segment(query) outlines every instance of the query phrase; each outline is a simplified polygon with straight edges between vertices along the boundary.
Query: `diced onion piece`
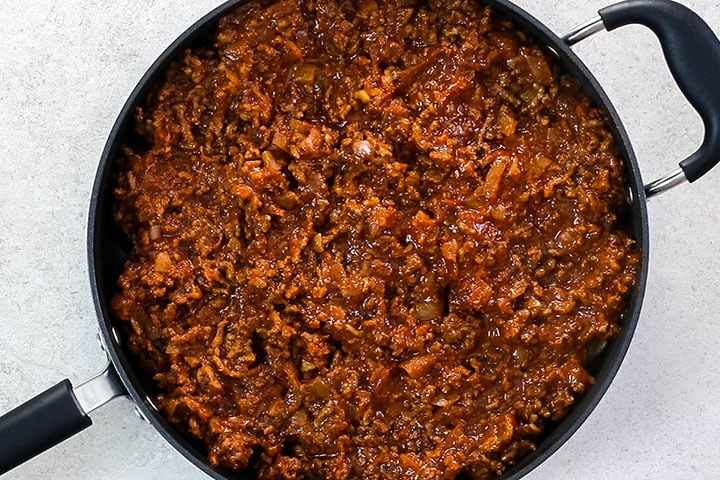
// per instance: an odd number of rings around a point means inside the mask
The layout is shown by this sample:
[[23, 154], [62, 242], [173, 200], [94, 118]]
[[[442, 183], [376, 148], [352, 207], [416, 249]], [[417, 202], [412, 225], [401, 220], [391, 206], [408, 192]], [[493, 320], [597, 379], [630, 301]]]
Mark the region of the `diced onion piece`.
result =
[[306, 385], [305, 388], [307, 391], [316, 397], [322, 399], [326, 398], [330, 395], [331, 391], [329, 387], [319, 378], [316, 378], [313, 382]]
[[273, 137], [272, 144], [287, 153], [289, 153], [288, 147], [289, 145], [289, 140], [286, 136], [281, 133], [277, 132]]
[[156, 256], [154, 264], [155, 270], [159, 273], [166, 273], [170, 271], [172, 267], [172, 260], [168, 253], [162, 252]]
[[304, 408], [300, 408], [294, 415], [294, 423], [295, 423], [299, 426], [303, 426], [308, 424], [309, 420], [309, 416], [307, 410]]
[[297, 45], [297, 44], [290, 40], [285, 40], [286, 49], [288, 53], [288, 57], [292, 59], [299, 59], [303, 57], [303, 53], [301, 49]]
[[366, 104], [370, 102], [371, 98], [369, 94], [366, 90], [363, 89], [356, 92], [355, 91], [354, 97], [359, 100], [363, 103]]
[[307, 85], [311, 85], [314, 83], [315, 75], [315, 66], [308, 64], [301, 64], [296, 66], [295, 70], [294, 75], [295, 80], [299, 83]]
[[151, 240], [158, 240], [161, 236], [162, 232], [161, 230], [161, 226], [157, 225], [153, 225], [150, 229], [149, 236]]
[[410, 377], [416, 379], [421, 377], [430, 371], [437, 361], [437, 357], [429, 354], [427, 355], [418, 355], [400, 364], [400, 367], [407, 372]]
[[549, 85], [552, 81], [552, 72], [549, 65], [545, 59], [531, 55], [526, 57], [527, 62], [530, 72], [540, 85]]
[[379, 8], [375, 0], [361, 0], [359, 4], [358, 15], [364, 17], [370, 13], [374, 12]]
[[301, 363], [301, 372], [306, 373], [317, 369], [317, 367], [314, 363], [306, 361], [307, 360], [302, 360]]
[[369, 156], [372, 152], [372, 148], [369, 142], [365, 140], [360, 140], [362, 141], [357, 141], [352, 144], [353, 151], [356, 157], [361, 158], [365, 158]]
[[492, 213], [492, 217], [496, 220], [500, 221], [504, 220], [507, 212], [505, 206], [502, 204], [498, 204], [493, 208]]
[[485, 199], [490, 202], [494, 202], [498, 197], [500, 190], [500, 184], [509, 161], [507, 155], [500, 154], [491, 166], [486, 176], [485, 183], [483, 186]]
[[500, 109], [498, 116], [498, 125], [502, 134], [505, 136], [509, 136], [514, 133], [518, 123], [512, 115], [507, 107], [503, 105]]
[[534, 162], [533, 162], [536, 169], [541, 172], [546, 170], [550, 165], [552, 161], [546, 157], [541, 155], [540, 155], [536, 157], [535, 156]]
[[521, 92], [519, 96], [524, 102], [529, 104], [538, 97], [538, 92], [531, 87], [529, 87]]
[[422, 321], [426, 321], [440, 318], [442, 314], [441, 305], [437, 302], [425, 302], [417, 305], [416, 310], [417, 317]]
[[231, 194], [239, 197], [244, 200], [249, 199], [253, 194], [253, 189], [248, 186], [243, 184], [239, 184], [233, 186], [230, 191]]
[[306, 122], [299, 120], [295, 118], [291, 118], [288, 123], [290, 128], [294, 131], [306, 134], [309, 133], [312, 128], [312, 125]]
[[266, 168], [277, 171], [281, 169], [282, 167], [271, 152], [266, 150], [262, 154], [262, 159], [264, 164]]

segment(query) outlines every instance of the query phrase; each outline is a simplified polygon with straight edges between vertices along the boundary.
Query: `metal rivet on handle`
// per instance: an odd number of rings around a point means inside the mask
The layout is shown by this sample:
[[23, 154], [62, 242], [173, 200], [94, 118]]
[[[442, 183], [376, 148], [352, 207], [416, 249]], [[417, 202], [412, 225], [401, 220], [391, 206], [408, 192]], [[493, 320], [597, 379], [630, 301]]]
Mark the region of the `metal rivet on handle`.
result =
[[142, 420], [147, 423], [150, 424], [150, 422], [148, 419], [140, 409], [138, 406], [134, 406], [134, 411], [137, 416]]
[[119, 333], [116, 328], [112, 328], [111, 330], [113, 339], [114, 339], [116, 345], [120, 346], [122, 344], [121, 337]]
[[155, 402], [150, 396], [146, 396], [146, 401], [149, 405], [150, 407], [156, 411], [159, 411], [159, 409]]
[[98, 331], [96, 334], [96, 339], [100, 347], [103, 352], [107, 352], [106, 351], [105, 345], [102, 339], [102, 336], [99, 330]]

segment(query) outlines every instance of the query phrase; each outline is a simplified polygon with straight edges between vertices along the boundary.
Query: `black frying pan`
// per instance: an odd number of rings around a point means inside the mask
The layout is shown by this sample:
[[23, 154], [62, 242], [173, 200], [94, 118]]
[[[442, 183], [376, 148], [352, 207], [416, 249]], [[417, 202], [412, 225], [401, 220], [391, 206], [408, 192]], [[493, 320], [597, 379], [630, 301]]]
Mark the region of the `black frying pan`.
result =
[[[625, 162], [632, 202], [628, 223], [642, 256], [636, 280], [625, 315], [623, 329], [589, 368], [597, 380], [586, 393], [578, 397], [568, 417], [546, 429], [535, 450], [500, 478], [507, 480], [519, 480], [550, 456], [575, 432], [596, 406], [612, 381], [628, 349], [639, 315], [647, 279], [649, 238], [646, 202], [648, 198], [683, 182], [697, 180], [720, 161], [720, 42], [703, 20], [684, 6], [667, 0], [629, 0], [601, 10], [600, 16], [561, 39], [523, 10], [505, 0], [482, 0], [511, 16], [518, 25], [557, 56], [562, 68], [579, 82], [585, 92], [604, 113]], [[111, 362], [100, 375], [77, 387], [65, 380], [0, 418], [0, 475], [89, 426], [91, 421], [89, 413], [117, 396], [130, 395], [141, 413], [177, 450], [210, 476], [217, 479], [254, 478], [251, 471], [231, 471], [209, 466], [202, 444], [184, 435], [166, 421], [152, 402], [157, 390], [152, 380], [141, 371], [134, 356], [127, 350], [124, 330], [111, 315], [109, 305], [130, 246], [112, 220], [112, 183], [114, 170], [121, 146], [133, 142], [133, 117], [135, 108], [163, 74], [168, 64], [187, 48], [208, 43], [219, 18], [248, 0], [231, 0], [213, 11], [190, 28], [167, 49], [146, 73], [124, 106], [110, 134], [99, 165], [90, 206], [88, 237], [88, 254], [91, 282], [103, 343]], [[705, 138], [698, 151], [680, 164], [680, 168], [662, 179], [645, 186], [627, 135], [616, 112], [596, 80], [569, 47], [601, 29], [611, 30], [628, 24], [642, 24], [652, 29], [659, 38], [672, 73], [684, 94], [702, 117], [705, 127]]]

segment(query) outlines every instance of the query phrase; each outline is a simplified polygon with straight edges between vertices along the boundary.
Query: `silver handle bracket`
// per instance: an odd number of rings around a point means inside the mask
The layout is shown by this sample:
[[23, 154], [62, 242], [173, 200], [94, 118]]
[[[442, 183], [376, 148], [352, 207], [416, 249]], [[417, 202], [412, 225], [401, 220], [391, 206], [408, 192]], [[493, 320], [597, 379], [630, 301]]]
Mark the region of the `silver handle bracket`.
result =
[[127, 392], [112, 364], [109, 361], [104, 370], [94, 377], [78, 386], [73, 388], [73, 392], [80, 406], [86, 414], [88, 414], [117, 397], [127, 395]]
[[595, 34], [605, 30], [605, 26], [602, 18], [599, 16], [577, 27], [561, 38], [568, 46], [572, 46], [586, 39]]
[[688, 181], [683, 169], [679, 168], [678, 169], [667, 175], [645, 186], [646, 197], [649, 199], [653, 197], [666, 192]]

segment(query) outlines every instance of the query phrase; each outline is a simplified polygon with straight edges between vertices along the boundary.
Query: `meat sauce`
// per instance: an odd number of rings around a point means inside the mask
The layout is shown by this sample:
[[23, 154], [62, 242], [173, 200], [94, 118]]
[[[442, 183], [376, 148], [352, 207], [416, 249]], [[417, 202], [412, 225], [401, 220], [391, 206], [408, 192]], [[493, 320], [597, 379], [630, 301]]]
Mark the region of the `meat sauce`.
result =
[[221, 20], [210, 47], [187, 50], [168, 70], [158, 89], [137, 111], [136, 131], [146, 140], [146, 148], [125, 148], [116, 187], [115, 219], [134, 244], [111, 307], [129, 328], [129, 346], [159, 386], [158, 405], [168, 420], [205, 443], [210, 464], [254, 471], [258, 479], [485, 479], [501, 473], [531, 451], [546, 422], [560, 420], [593, 380], [584, 365], [619, 329], [640, 256], [630, 235], [617, 220], [628, 204], [624, 166], [601, 114], [545, 51], [498, 12], [473, 0], [279, 0], [247, 3]]

